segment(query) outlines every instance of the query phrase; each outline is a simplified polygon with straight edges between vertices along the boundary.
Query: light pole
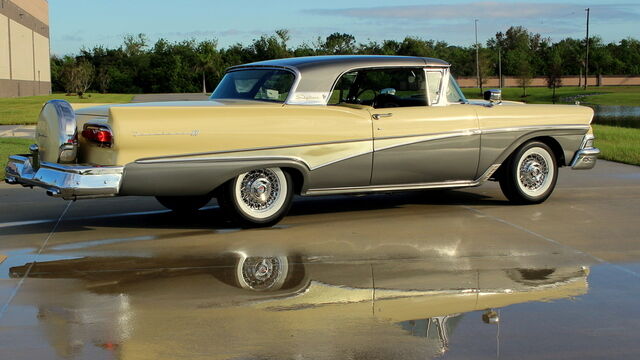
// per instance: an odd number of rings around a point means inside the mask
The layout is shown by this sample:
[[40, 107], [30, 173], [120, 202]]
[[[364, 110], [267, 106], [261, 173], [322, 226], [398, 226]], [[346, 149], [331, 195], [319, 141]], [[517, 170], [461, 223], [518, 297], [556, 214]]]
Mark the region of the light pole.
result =
[[586, 46], [585, 67], [585, 80], [584, 89], [586, 89], [588, 85], [588, 77], [589, 55], [589, 24], [590, 12], [590, 8], [585, 8], [586, 14], [586, 42], [585, 40]]
[[503, 85], [502, 76], [501, 59], [501, 48], [499, 45], [498, 49], [499, 61], [498, 60], [499, 72], [499, 88], [502, 89]]
[[475, 25], [475, 37], [476, 57], [476, 69], [477, 83], [478, 89], [479, 87], [482, 93], [482, 88], [480, 80], [480, 76], [479, 69], [480, 71], [479, 64], [479, 54], [478, 33], [477, 29], [478, 25], [478, 19], [475, 19], [474, 23]]

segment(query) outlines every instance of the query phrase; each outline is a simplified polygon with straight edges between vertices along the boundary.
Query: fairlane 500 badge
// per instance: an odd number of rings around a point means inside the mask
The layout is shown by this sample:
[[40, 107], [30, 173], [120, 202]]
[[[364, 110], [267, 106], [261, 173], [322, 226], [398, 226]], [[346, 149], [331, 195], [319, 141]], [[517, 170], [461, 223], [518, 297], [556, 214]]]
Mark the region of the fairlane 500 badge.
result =
[[167, 136], [172, 135], [193, 136], [198, 136], [200, 132], [199, 130], [194, 130], [190, 132], [165, 132], [147, 133], [143, 133], [135, 131], [134, 131], [132, 135], [135, 136]]

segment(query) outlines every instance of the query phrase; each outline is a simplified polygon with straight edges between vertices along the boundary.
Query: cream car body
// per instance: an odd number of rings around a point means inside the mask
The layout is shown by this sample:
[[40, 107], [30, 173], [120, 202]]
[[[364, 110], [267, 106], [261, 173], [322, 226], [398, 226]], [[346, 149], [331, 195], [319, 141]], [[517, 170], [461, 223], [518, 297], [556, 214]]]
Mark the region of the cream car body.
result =
[[[223, 98], [214, 93], [210, 101], [107, 105], [77, 109], [74, 115], [64, 114], [65, 104], [47, 104], [42, 112], [38, 129], [38, 145], [31, 156], [12, 156], [7, 169], [7, 182], [45, 187], [51, 195], [72, 199], [125, 195], [144, 195], [166, 197], [189, 197], [213, 194], [224, 184], [256, 169], [280, 169], [291, 178], [292, 190], [301, 195], [313, 195], [451, 187], [476, 186], [493, 177], [497, 170], [524, 144], [532, 140], [544, 143], [552, 152], [557, 166], [592, 168], [599, 151], [592, 147], [593, 138], [589, 127], [594, 113], [590, 108], [574, 105], [528, 105], [511, 102], [469, 102], [461, 95], [445, 61], [427, 58], [379, 56], [330, 56], [273, 60], [229, 68], [225, 78], [239, 77], [251, 70], [290, 74], [291, 85], [286, 92], [261, 87], [262, 99]], [[396, 88], [369, 89], [375, 96], [369, 102], [353, 95], [343, 100], [343, 94], [367, 83], [365, 74], [377, 74], [410, 72], [405, 82], [397, 85], [419, 94], [403, 98], [396, 96]], [[109, 132], [109, 144], [87, 140], [83, 135], [86, 128]], [[250, 190], [275, 194], [276, 173]], [[342, 80], [356, 73], [350, 90], [339, 89]], [[526, 162], [531, 175], [541, 172]], [[461, 98], [452, 103], [449, 94]], [[393, 99], [414, 105], [395, 104]], [[382, 98], [392, 101], [380, 106]], [[79, 133], [77, 145], [72, 139]], [[261, 193], [249, 193], [257, 198]]]

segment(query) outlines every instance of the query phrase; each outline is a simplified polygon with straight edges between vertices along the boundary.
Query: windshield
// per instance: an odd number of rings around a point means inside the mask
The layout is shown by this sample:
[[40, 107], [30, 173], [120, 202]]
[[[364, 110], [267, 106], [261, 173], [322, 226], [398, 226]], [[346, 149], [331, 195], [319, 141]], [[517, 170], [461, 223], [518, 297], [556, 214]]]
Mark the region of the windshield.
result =
[[283, 103], [288, 96], [295, 79], [294, 74], [286, 70], [266, 69], [252, 69], [248, 70], [233, 71], [226, 74], [221, 81], [211, 96], [211, 99], [239, 99], [256, 100], [278, 102]]

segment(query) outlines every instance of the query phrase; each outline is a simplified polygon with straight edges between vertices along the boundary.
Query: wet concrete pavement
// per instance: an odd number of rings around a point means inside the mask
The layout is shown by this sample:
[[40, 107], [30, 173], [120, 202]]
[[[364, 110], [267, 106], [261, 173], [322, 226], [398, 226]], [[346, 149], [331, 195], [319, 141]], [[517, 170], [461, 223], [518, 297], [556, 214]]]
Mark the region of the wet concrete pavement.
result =
[[601, 161], [593, 171], [561, 170], [557, 191], [544, 204], [533, 206], [509, 206], [494, 182], [475, 189], [297, 199], [289, 216], [279, 225], [271, 229], [239, 230], [223, 219], [214, 201], [194, 216], [179, 217], [164, 209], [151, 198], [121, 198], [69, 202], [45, 197], [42, 191], [0, 185], [0, 359], [350, 359], [499, 358], [509, 359], [572, 358], [638, 358], [640, 354], [640, 234], [640, 168]]

